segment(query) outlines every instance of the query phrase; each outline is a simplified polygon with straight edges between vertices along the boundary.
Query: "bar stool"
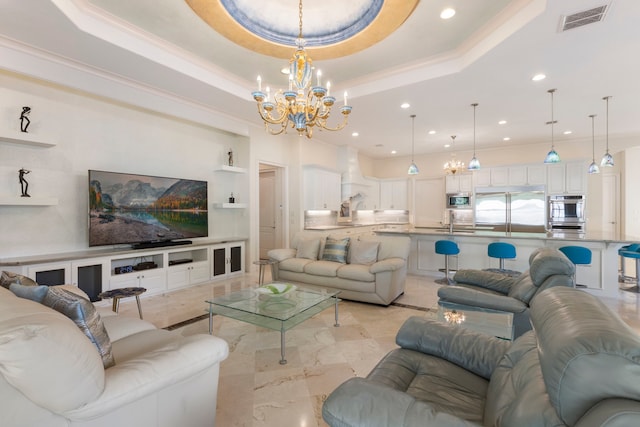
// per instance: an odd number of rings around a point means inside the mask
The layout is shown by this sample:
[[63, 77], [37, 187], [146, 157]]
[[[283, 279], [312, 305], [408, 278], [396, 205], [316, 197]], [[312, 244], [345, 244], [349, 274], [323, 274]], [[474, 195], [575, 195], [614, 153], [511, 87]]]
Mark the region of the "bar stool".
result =
[[[578, 246], [564, 246], [559, 248], [558, 248], [576, 267], [579, 265], [590, 265], [592, 258], [592, 251], [586, 247]], [[581, 285], [577, 283], [575, 270], [573, 276], [574, 287], [586, 287], [586, 285]]]
[[626, 275], [626, 271], [624, 259], [622, 252], [627, 251], [636, 251], [640, 248], [640, 244], [634, 243], [635, 244], [626, 245], [620, 248], [618, 251], [620, 265], [619, 268], [620, 275], [618, 279], [620, 283], [634, 283], [637, 279], [634, 277]]
[[634, 250], [630, 250], [632, 249], [626, 250], [621, 252], [622, 257], [627, 258], [635, 259], [636, 273], [635, 281], [636, 285], [630, 288], [620, 288], [623, 290], [634, 292], [640, 292], [640, 245]]
[[515, 246], [509, 243], [503, 242], [493, 242], [488, 245], [487, 253], [489, 257], [494, 258], [499, 258], [499, 269], [486, 269], [489, 271], [494, 271], [510, 275], [517, 275], [521, 274], [520, 272], [509, 270], [504, 269], [504, 259], [516, 259], [516, 250]]
[[445, 273], [445, 277], [441, 279], [437, 279], [435, 282], [439, 284], [454, 284], [453, 280], [450, 279], [449, 274], [449, 256], [454, 255], [458, 255], [460, 251], [458, 246], [456, 242], [449, 240], [439, 240], [435, 242], [435, 252], [438, 254], [445, 255], [445, 266], [444, 271]]

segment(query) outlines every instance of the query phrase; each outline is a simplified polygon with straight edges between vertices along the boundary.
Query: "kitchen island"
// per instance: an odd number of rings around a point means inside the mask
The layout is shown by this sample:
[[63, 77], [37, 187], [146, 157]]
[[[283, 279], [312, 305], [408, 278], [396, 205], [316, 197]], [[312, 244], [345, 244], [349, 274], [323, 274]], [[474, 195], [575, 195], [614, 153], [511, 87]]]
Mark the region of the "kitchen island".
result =
[[[577, 284], [586, 286], [585, 290], [599, 296], [616, 297], [619, 291], [618, 278], [619, 261], [618, 248], [630, 243], [640, 242], [640, 237], [626, 236], [611, 236], [595, 232], [581, 234], [553, 233], [509, 233], [470, 228], [456, 229], [452, 232], [442, 228], [415, 228], [414, 227], [378, 228], [374, 233], [391, 235], [402, 234], [412, 238], [408, 270], [409, 274], [422, 275], [443, 274], [438, 272], [444, 265], [444, 256], [435, 253], [435, 241], [444, 239], [456, 241], [461, 251], [457, 258], [452, 258], [450, 269], [476, 269], [497, 268], [499, 260], [487, 257], [487, 247], [489, 243], [499, 241], [514, 244], [518, 253], [516, 259], [505, 261], [505, 269], [523, 271], [527, 269], [530, 254], [539, 247], [551, 247], [558, 248], [562, 246], [577, 245], [589, 248], [592, 252], [592, 261], [590, 266], [577, 266]], [[635, 266], [628, 266], [628, 274], [635, 274]]]

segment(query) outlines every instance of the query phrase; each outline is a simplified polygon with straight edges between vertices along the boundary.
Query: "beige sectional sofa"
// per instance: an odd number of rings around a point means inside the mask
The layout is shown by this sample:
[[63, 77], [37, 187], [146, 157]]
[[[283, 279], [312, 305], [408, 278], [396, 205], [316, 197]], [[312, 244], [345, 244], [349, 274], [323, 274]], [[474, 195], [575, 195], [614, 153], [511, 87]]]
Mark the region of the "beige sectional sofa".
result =
[[[150, 323], [136, 318], [117, 315], [106, 310], [100, 316], [88, 315], [88, 322], [94, 326], [100, 321], [110, 341], [105, 345], [111, 357], [107, 359], [74, 321], [57, 310], [38, 302], [17, 296], [10, 290], [0, 285], [0, 401], [1, 425], [14, 427], [23, 426], [81, 426], [85, 427], [140, 426], [211, 426], [215, 424], [216, 403], [220, 362], [228, 356], [227, 342], [209, 335], [183, 336], [176, 332], [158, 329]], [[81, 295], [82, 291], [71, 285], [63, 285], [66, 291]], [[105, 369], [106, 359], [116, 363]], [[88, 313], [86, 305], [82, 310], [72, 309], [77, 312]], [[66, 298], [69, 294], [57, 291]]]
[[275, 263], [272, 267], [274, 281], [292, 282], [305, 285], [340, 290], [340, 298], [384, 305], [388, 305], [404, 292], [410, 243], [410, 238], [405, 236], [365, 236], [345, 238], [343, 236], [335, 237], [328, 233], [306, 232], [302, 231], [294, 237], [291, 248], [270, 250], [268, 255]]

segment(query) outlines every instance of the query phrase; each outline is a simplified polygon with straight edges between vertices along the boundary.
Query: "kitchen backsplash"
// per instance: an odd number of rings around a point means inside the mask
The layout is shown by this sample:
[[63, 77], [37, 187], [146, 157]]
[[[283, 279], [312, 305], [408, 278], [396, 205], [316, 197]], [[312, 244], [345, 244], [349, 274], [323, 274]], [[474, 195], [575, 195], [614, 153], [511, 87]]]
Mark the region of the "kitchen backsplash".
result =
[[361, 211], [353, 211], [350, 222], [338, 221], [338, 211], [305, 211], [305, 228], [326, 226], [343, 225], [363, 225], [388, 223], [397, 223], [404, 224], [409, 222], [409, 210], [365, 210]]

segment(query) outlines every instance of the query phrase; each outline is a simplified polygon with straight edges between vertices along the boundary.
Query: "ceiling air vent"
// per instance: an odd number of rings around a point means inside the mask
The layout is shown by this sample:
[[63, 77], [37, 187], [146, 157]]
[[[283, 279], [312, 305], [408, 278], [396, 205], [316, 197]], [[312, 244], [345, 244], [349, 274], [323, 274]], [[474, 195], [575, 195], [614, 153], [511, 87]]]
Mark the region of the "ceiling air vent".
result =
[[599, 7], [593, 8], [585, 11], [579, 12], [569, 15], [563, 17], [562, 24], [562, 31], [564, 31], [572, 29], [603, 20], [608, 7], [607, 4]]

